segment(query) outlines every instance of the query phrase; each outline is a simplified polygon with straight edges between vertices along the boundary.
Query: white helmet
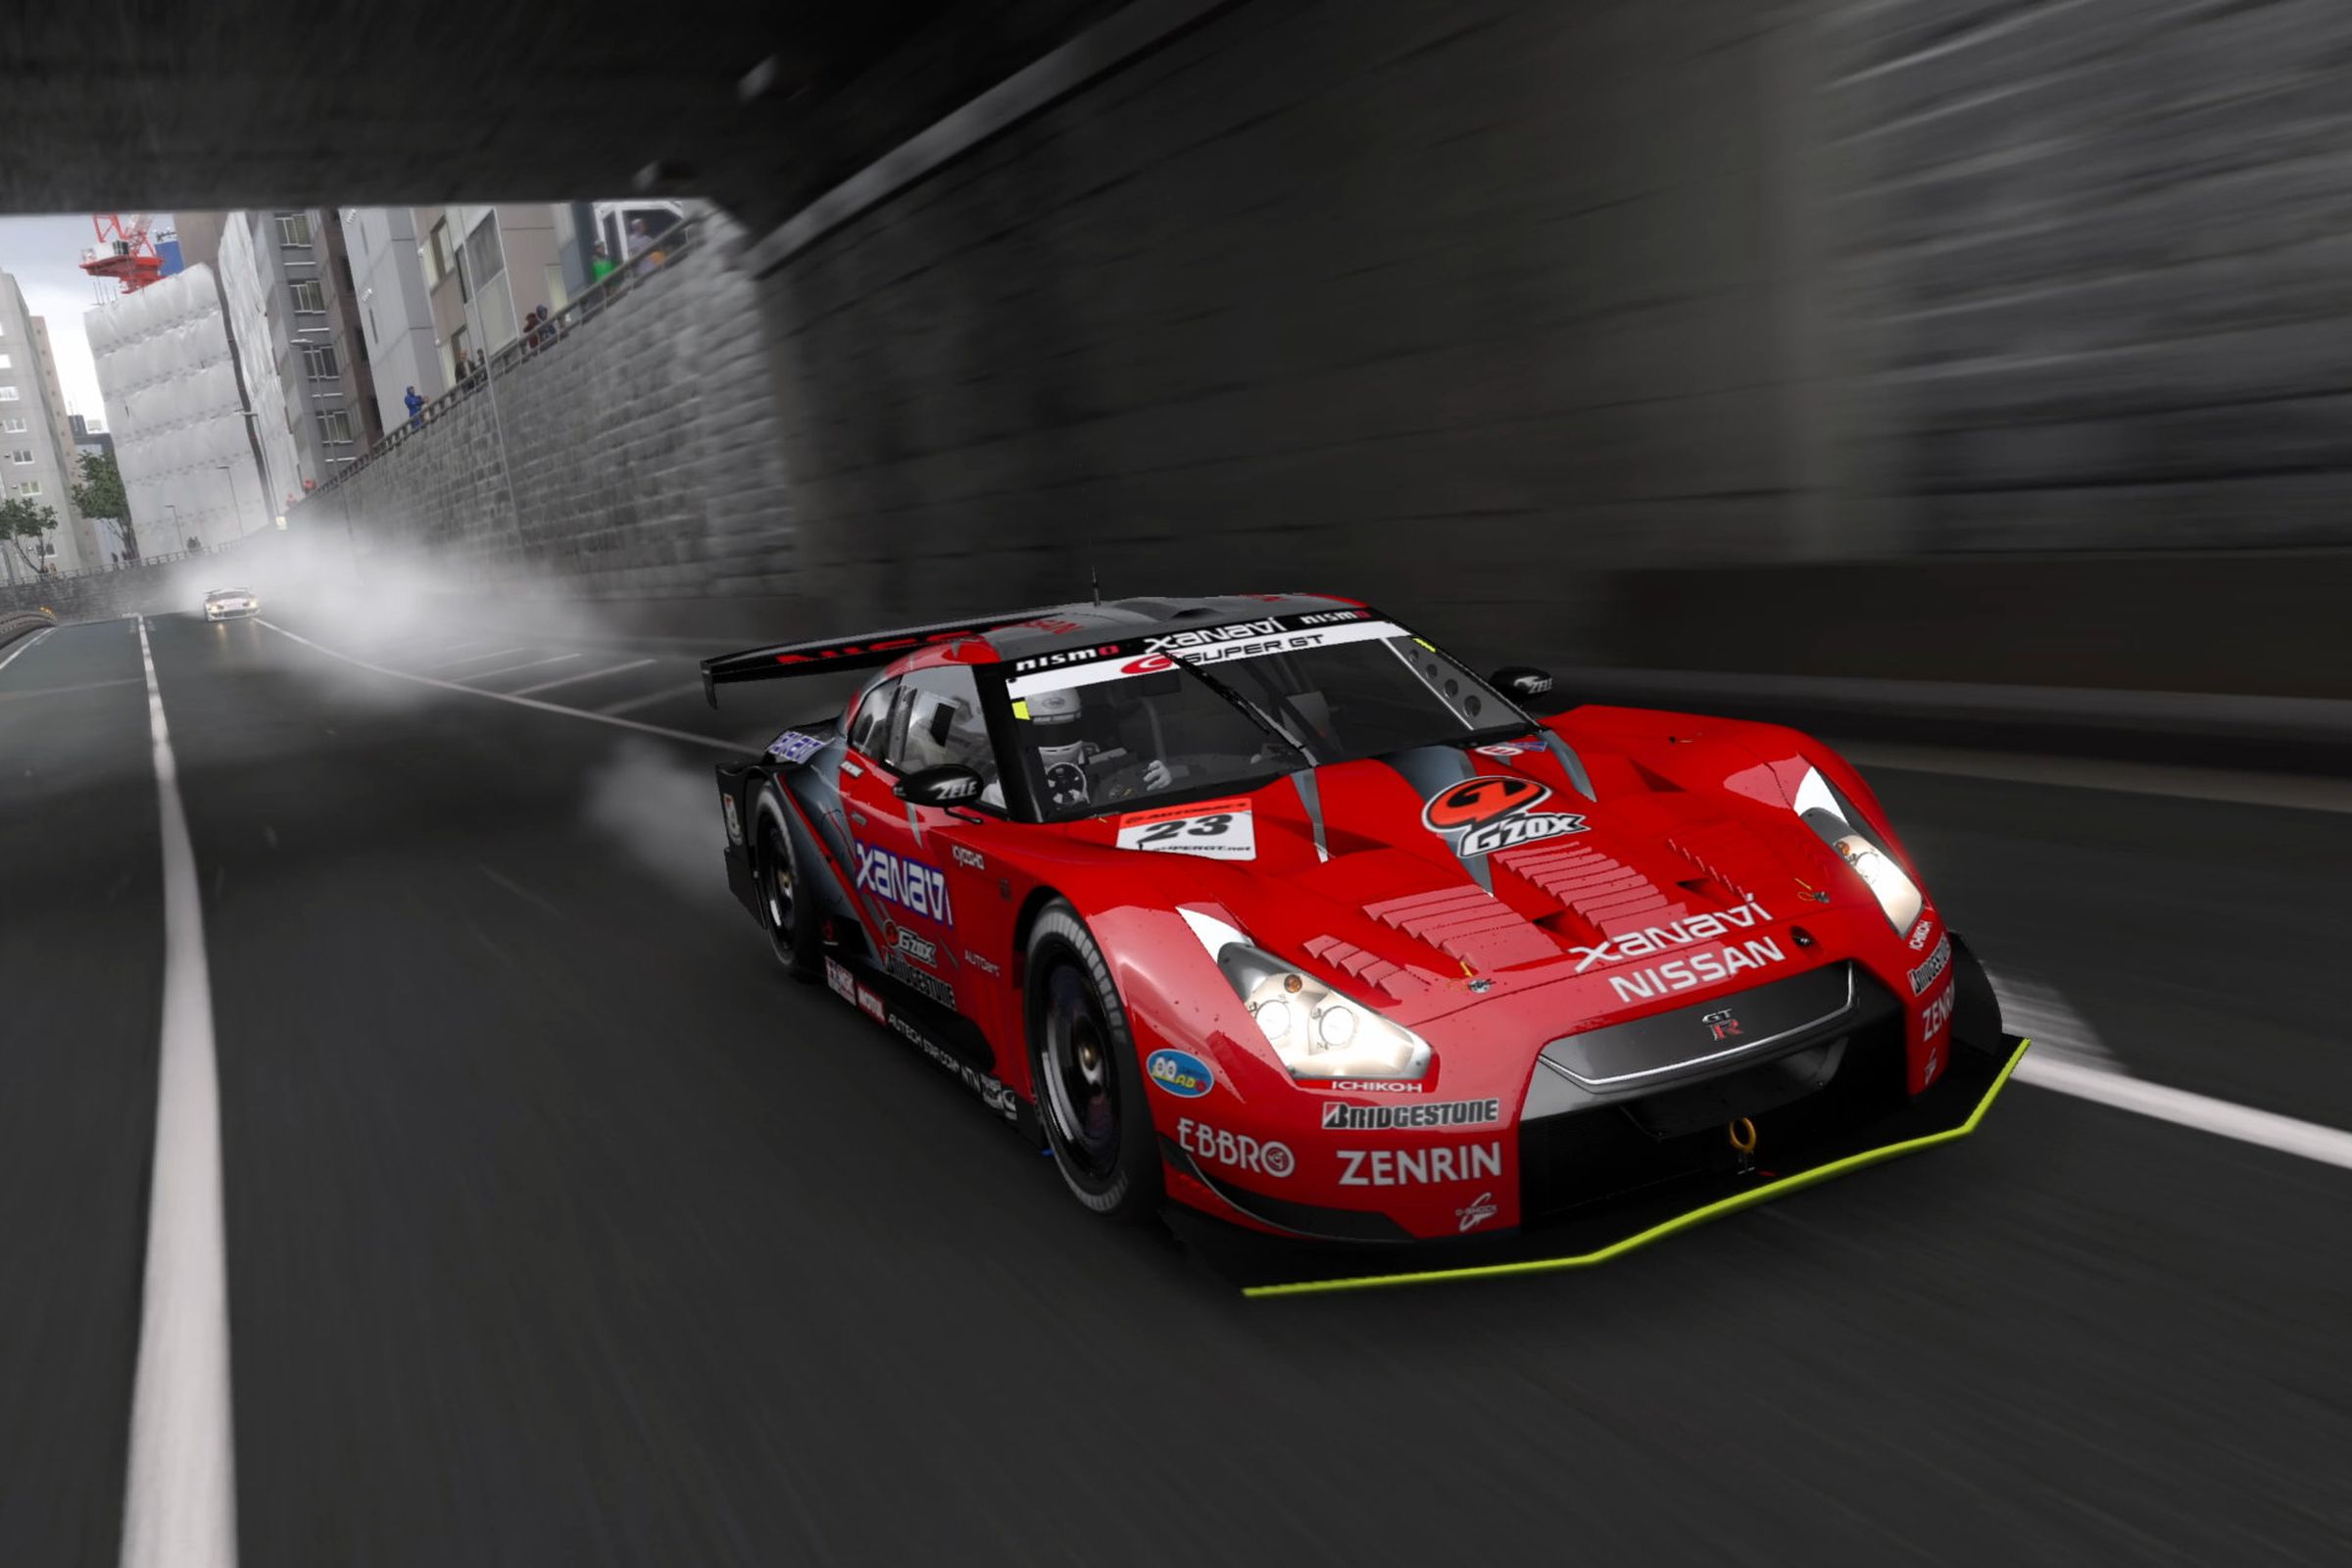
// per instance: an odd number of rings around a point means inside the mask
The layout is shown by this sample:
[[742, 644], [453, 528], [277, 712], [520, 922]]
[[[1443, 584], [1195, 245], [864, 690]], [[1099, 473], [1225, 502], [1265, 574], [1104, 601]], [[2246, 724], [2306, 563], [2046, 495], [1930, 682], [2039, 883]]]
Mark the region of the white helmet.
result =
[[1061, 724], [1075, 721], [1081, 714], [1082, 703], [1078, 687], [1067, 687], [1039, 692], [1027, 700], [1028, 717], [1032, 722], [1042, 724]]

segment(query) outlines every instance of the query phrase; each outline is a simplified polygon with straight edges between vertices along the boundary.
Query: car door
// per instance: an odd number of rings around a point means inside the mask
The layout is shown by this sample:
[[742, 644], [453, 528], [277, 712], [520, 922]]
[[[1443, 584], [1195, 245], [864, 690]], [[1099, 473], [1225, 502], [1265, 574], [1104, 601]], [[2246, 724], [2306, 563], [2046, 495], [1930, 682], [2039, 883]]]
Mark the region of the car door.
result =
[[907, 871], [877, 867], [878, 877], [919, 879], [925, 889], [892, 937], [894, 953], [886, 956], [893, 975], [978, 1024], [996, 1042], [1002, 1042], [1003, 997], [1012, 917], [1006, 879], [989, 873], [989, 844], [1004, 836], [1003, 790], [974, 677], [964, 665], [944, 665], [912, 671], [906, 677], [893, 720], [888, 751], [892, 781], [948, 762], [969, 766], [981, 775], [984, 788], [975, 804], [949, 808], [891, 800], [895, 808], [889, 828], [875, 827], [875, 842], [901, 857]]

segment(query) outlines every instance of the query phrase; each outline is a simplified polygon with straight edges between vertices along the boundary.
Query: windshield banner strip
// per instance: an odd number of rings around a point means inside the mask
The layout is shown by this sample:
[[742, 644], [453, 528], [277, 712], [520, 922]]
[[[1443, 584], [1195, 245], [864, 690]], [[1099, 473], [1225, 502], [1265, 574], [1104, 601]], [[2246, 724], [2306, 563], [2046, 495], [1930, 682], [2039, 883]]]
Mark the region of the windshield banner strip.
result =
[[1409, 636], [1400, 626], [1384, 620], [1299, 628], [1287, 624], [1304, 617], [1289, 616], [1209, 629], [1216, 633], [1241, 633], [1203, 646], [1177, 641], [1200, 634], [1188, 633], [1145, 639], [1105, 658], [1019, 676], [1006, 683], [1006, 696], [1016, 700], [1044, 691], [1058, 690], [1171, 671], [1177, 659], [1194, 665], [1209, 665], [1230, 661]]

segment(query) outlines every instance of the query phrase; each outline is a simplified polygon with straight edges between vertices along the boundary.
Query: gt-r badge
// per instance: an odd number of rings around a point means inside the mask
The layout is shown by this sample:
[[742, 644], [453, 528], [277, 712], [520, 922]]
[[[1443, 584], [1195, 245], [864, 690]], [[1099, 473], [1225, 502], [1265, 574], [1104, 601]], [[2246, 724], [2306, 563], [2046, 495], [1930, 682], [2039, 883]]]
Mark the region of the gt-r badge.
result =
[[1713, 1039], [1720, 1041], [1739, 1037], [1742, 1030], [1732, 1009], [1724, 1008], [1704, 1014], [1701, 1021], [1707, 1025]]
[[1425, 802], [1423, 820], [1429, 831], [1452, 839], [1454, 854], [1466, 859], [1540, 840], [1586, 831], [1586, 819], [1578, 814], [1537, 811], [1532, 808], [1548, 799], [1552, 791], [1541, 782], [1521, 776], [1477, 775], [1450, 786]]

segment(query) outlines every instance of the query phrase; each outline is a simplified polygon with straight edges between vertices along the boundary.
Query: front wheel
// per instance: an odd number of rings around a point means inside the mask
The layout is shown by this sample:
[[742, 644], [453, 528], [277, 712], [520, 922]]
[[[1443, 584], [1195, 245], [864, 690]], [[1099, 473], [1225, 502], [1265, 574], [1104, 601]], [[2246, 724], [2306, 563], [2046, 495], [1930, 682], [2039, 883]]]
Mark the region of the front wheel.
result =
[[812, 979], [820, 972], [819, 923], [809, 891], [801, 874], [789, 834], [773, 816], [762, 812], [756, 870], [760, 896], [760, 918], [776, 957], [796, 978]]
[[1038, 1112], [1057, 1168], [1074, 1196], [1090, 1209], [1124, 1222], [1145, 1223], [1156, 1214], [1163, 1193], [1162, 1171], [1137, 1053], [1121, 1003], [1102, 953], [1071, 906], [1058, 902], [1040, 914], [1027, 947], [1027, 1012], [1030, 1063]]

